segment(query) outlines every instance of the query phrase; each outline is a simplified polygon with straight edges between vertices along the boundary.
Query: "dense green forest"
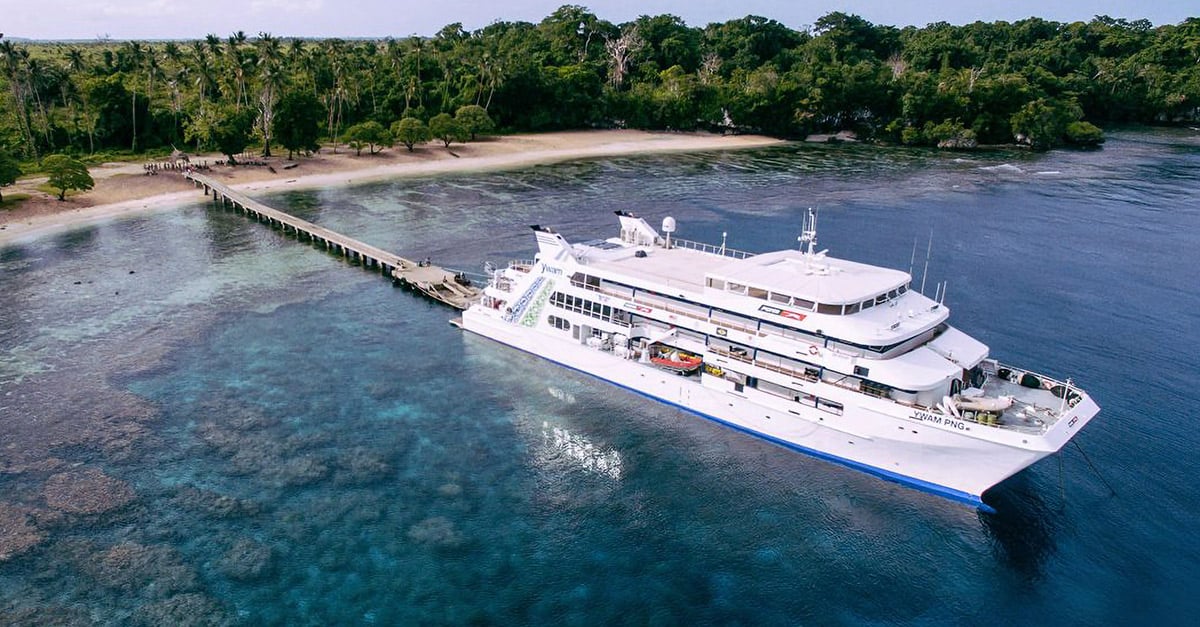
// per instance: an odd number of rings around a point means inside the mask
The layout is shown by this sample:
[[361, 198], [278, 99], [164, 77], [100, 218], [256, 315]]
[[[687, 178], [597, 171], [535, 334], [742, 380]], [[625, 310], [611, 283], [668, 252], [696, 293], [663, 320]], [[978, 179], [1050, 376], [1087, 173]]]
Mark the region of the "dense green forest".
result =
[[1195, 122], [1200, 116], [1200, 17], [1162, 26], [1101, 16], [1088, 22], [1058, 23], [1031, 17], [1022, 21], [898, 28], [872, 24], [854, 15], [832, 12], [801, 32], [757, 15], [695, 28], [670, 15], [648, 16], [617, 26], [578, 6], [567, 5], [538, 23], [498, 22], [471, 33], [452, 23], [433, 36], [382, 40], [304, 40], [238, 33], [187, 42], [16, 43], [0, 39], [0, 149], [29, 161], [50, 153], [140, 152], [170, 146], [208, 149], [248, 131], [265, 150], [314, 148], [319, 138], [344, 140], [348, 129], [415, 131], [408, 139], [428, 140], [428, 125], [395, 125], [403, 118], [442, 123], [466, 106], [505, 132], [604, 127], [737, 130], [793, 137], [850, 129], [862, 138], [909, 144], [965, 146], [1023, 141], [1036, 148], [1103, 140], [1097, 124]]

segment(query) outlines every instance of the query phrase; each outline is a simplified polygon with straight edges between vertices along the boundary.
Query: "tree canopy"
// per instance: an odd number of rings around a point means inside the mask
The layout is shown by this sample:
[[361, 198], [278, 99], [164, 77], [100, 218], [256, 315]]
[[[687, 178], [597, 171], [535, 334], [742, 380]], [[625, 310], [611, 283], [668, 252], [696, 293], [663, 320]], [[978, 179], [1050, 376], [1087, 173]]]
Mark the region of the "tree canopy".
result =
[[455, 114], [455, 119], [466, 133], [471, 141], [475, 141], [477, 134], [484, 134], [492, 132], [496, 127], [484, 108], [478, 105], [466, 105], [458, 109]]
[[230, 165], [236, 165], [236, 156], [244, 151], [249, 144], [251, 134], [255, 121], [254, 113], [249, 110], [239, 110], [235, 108], [227, 108], [218, 113], [211, 135], [212, 141], [216, 148], [228, 158]]
[[0, 203], [3, 203], [2, 188], [14, 184], [18, 178], [22, 173], [19, 163], [16, 159], [4, 146], [0, 146]]
[[356, 149], [357, 154], [361, 156], [361, 149], [365, 146], [369, 147], [369, 155], [377, 153], [376, 146], [384, 147], [393, 145], [394, 141], [391, 132], [378, 122], [371, 120], [354, 125], [347, 129], [344, 135], [343, 140], [352, 147]]
[[446, 113], [442, 113], [433, 117], [429, 123], [429, 129], [432, 137], [443, 142], [444, 146], [448, 148], [451, 143], [455, 141], [464, 141], [467, 136], [467, 132], [463, 125], [458, 120]]
[[42, 162], [43, 168], [48, 173], [48, 185], [59, 190], [58, 201], [64, 201], [66, 192], [70, 190], [77, 190], [84, 191], [92, 189], [94, 181], [90, 175], [85, 164], [78, 160], [65, 155], [57, 154], [45, 157]]
[[[836, 11], [821, 17], [807, 30], [795, 30], [767, 17], [753, 15], [699, 27], [670, 15], [645, 16], [617, 25], [577, 5], [564, 5], [538, 23], [502, 20], [473, 31], [451, 23], [433, 36], [366, 41], [281, 39], [267, 33], [215, 35], [188, 42], [18, 43], [0, 38], [0, 139], [25, 160], [53, 152], [140, 151], [194, 140], [199, 148], [214, 148], [227, 134], [228, 111], [251, 118], [247, 138], [269, 152], [274, 141], [294, 152], [343, 135], [347, 128], [372, 120], [385, 128], [406, 117], [431, 122], [436, 116], [470, 110], [459, 118], [469, 136], [488, 132], [477, 109], [501, 132], [624, 126], [651, 129], [713, 129], [760, 132], [790, 137], [845, 129], [883, 141], [933, 145], [969, 131], [979, 143], [1013, 143], [1020, 134], [1036, 147], [1051, 147], [1068, 140], [1075, 123], [1196, 123], [1200, 118], [1200, 17], [1165, 25], [1101, 16], [1071, 24], [1031, 18], [1013, 22], [940, 23], [905, 28], [873, 24], [859, 16]], [[319, 138], [312, 138], [313, 118], [319, 119]]]
[[324, 118], [321, 104], [314, 95], [306, 91], [295, 91], [284, 94], [276, 105], [272, 121], [273, 135], [288, 152], [288, 158], [292, 159], [296, 151], [314, 151], [318, 149], [322, 123]]
[[409, 152], [413, 152], [415, 144], [427, 142], [432, 139], [432, 135], [425, 123], [418, 119], [410, 117], [406, 117], [392, 124], [391, 130], [392, 134], [396, 141], [403, 143], [407, 148]]

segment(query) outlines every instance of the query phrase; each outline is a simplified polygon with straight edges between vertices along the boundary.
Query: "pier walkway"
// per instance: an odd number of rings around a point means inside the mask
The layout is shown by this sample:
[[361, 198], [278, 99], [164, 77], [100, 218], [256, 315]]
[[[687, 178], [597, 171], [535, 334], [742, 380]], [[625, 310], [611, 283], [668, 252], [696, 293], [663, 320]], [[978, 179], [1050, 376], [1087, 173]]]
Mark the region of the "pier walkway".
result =
[[458, 274], [440, 267], [413, 261], [267, 206], [209, 177], [192, 171], [183, 173], [185, 177], [204, 189], [206, 195], [211, 194], [215, 203], [241, 212], [249, 218], [265, 223], [283, 232], [294, 234], [297, 238], [358, 263], [368, 270], [378, 270], [381, 274], [434, 300], [458, 309], [465, 309], [480, 296], [479, 288], [458, 283]]

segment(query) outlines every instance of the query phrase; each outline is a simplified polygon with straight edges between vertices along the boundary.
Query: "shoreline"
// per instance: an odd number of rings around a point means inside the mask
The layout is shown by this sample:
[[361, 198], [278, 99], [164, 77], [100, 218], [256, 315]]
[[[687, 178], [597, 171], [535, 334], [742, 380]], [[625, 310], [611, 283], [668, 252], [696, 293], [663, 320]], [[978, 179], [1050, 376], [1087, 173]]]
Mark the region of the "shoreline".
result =
[[[294, 169], [273, 171], [260, 166], [216, 167], [205, 173], [218, 178], [236, 190], [261, 194], [289, 189], [304, 190], [329, 187], [340, 187], [399, 178], [522, 168], [581, 159], [679, 152], [698, 152], [741, 149], [781, 145], [786, 141], [757, 135], [726, 136], [704, 133], [674, 133], [622, 130], [591, 130], [502, 136], [446, 147], [430, 144], [410, 153], [401, 145], [378, 154], [357, 156], [349, 148], [339, 154], [324, 153], [296, 159]], [[96, 180], [96, 188], [63, 201], [25, 200], [32, 208], [0, 211], [0, 248], [95, 223], [172, 208], [205, 197], [178, 173], [165, 172], [155, 177], [145, 177], [141, 164], [107, 164], [90, 170]], [[270, 161], [272, 167], [288, 162], [278, 157]], [[223, 157], [210, 155], [194, 158], [215, 161]], [[23, 181], [28, 187], [35, 181]]]

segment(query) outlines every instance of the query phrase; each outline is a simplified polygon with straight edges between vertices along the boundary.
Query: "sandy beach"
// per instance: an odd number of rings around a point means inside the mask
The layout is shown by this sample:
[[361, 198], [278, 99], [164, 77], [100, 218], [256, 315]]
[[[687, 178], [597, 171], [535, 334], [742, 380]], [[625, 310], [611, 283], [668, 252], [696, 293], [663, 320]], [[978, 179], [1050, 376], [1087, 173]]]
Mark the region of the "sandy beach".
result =
[[[267, 160], [268, 166], [214, 166], [208, 174], [237, 189], [257, 193], [286, 189], [312, 189], [402, 177], [457, 172], [515, 168], [585, 158], [671, 152], [690, 152], [746, 148], [779, 144], [781, 140], [753, 135], [727, 136], [699, 133], [657, 133], [628, 130], [594, 130], [494, 137], [446, 148], [437, 143], [425, 144], [410, 152], [402, 145], [371, 155], [340, 146], [336, 155], [328, 146], [315, 155], [288, 162], [285, 153]], [[35, 188], [46, 179], [23, 179], [3, 193], [26, 193], [32, 196], [14, 208], [0, 210], [0, 247], [65, 229], [143, 212], [167, 209], [202, 198], [201, 193], [178, 173], [166, 172], [147, 177], [141, 163], [121, 163], [92, 167], [95, 188], [62, 201]], [[222, 155], [193, 155], [193, 162], [221, 160]]]

